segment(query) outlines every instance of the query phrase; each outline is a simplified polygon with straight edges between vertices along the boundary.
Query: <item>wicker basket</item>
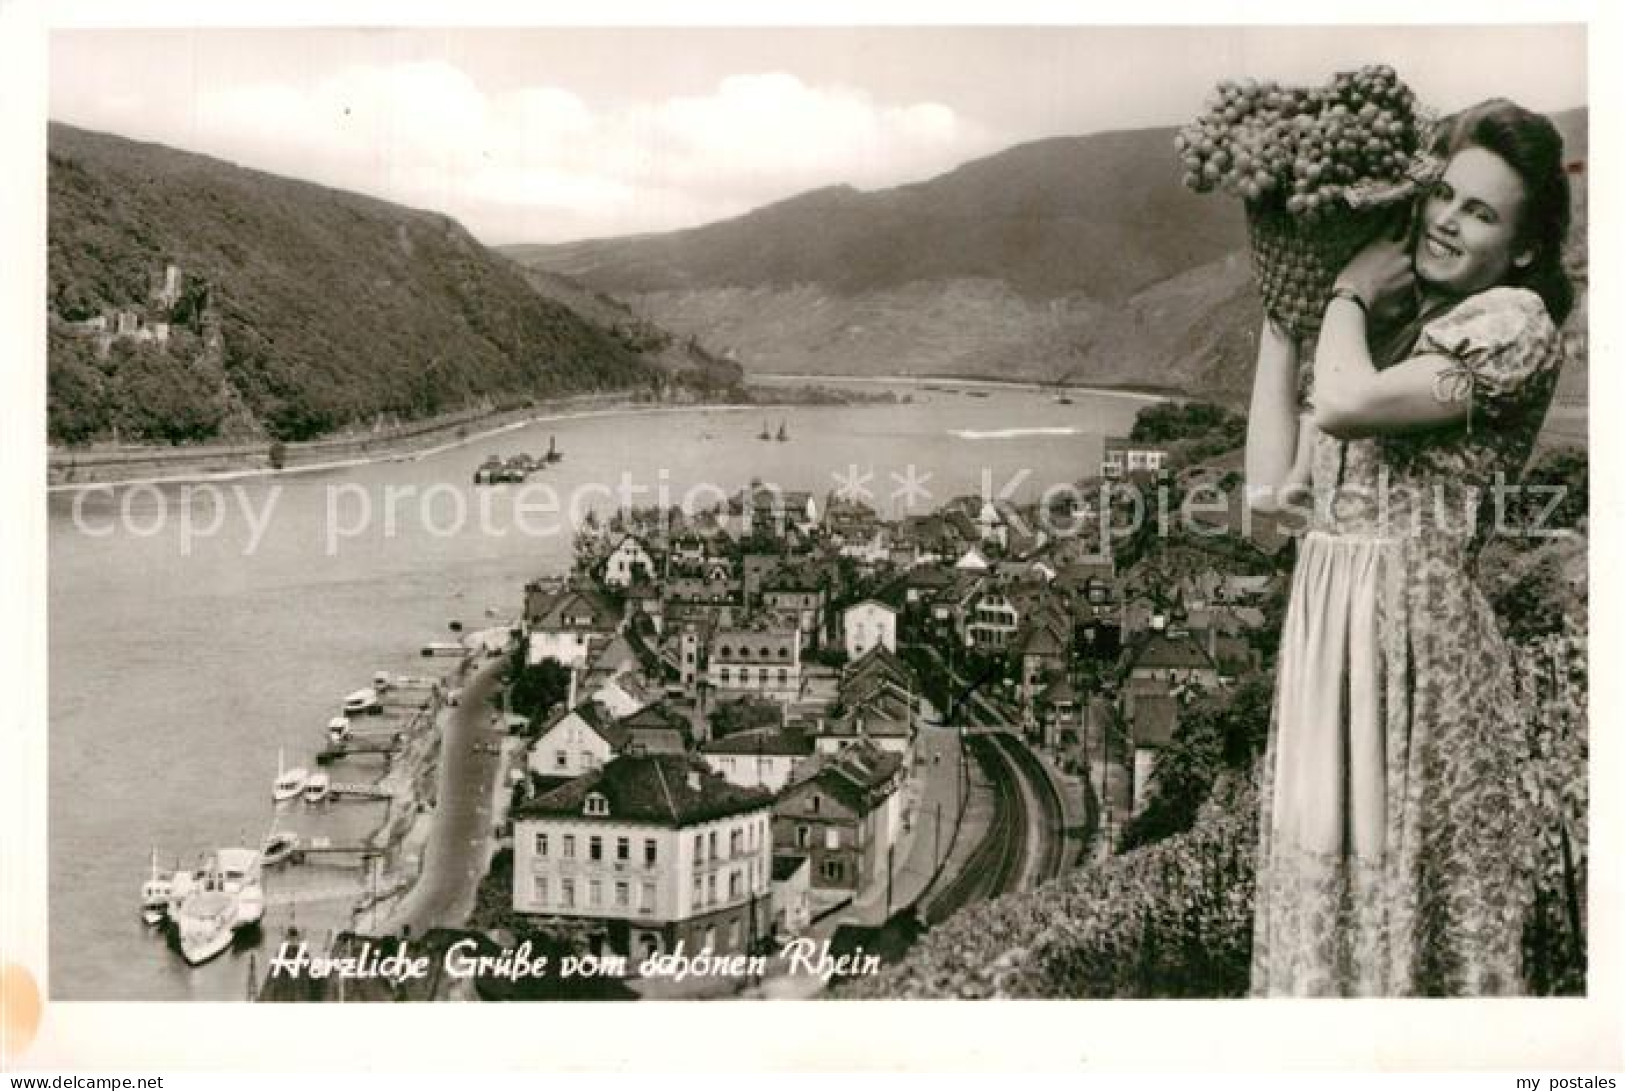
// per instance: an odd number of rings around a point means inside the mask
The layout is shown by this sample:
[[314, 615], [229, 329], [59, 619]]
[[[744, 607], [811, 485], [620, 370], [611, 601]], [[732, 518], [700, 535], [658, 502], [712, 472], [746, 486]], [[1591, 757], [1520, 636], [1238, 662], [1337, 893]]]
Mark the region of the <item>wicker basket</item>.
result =
[[[1363, 182], [1346, 188], [1342, 204], [1310, 221], [1291, 215], [1277, 205], [1265, 207], [1248, 204], [1247, 214], [1254, 272], [1266, 313], [1299, 340], [1316, 336], [1337, 274], [1358, 251], [1413, 208], [1417, 199], [1430, 188], [1443, 172], [1443, 163], [1428, 151], [1418, 151], [1412, 156], [1402, 177], [1390, 182]], [[1439, 121], [1433, 110], [1418, 108], [1415, 117], [1421, 132], [1419, 146], [1430, 147]]]
[[1293, 336], [1302, 339], [1317, 335], [1337, 274], [1358, 251], [1394, 222], [1394, 205], [1388, 204], [1358, 208], [1343, 208], [1308, 223], [1281, 210], [1247, 209], [1254, 275], [1267, 314]]

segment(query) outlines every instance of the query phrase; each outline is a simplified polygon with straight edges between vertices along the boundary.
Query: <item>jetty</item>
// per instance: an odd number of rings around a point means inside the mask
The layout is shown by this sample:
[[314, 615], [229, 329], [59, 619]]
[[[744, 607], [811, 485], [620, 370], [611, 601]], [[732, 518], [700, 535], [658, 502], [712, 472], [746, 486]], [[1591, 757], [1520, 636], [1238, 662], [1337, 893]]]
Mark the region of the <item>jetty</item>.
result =
[[322, 862], [342, 864], [346, 862], [362, 863], [374, 857], [382, 857], [387, 850], [382, 846], [363, 842], [348, 844], [332, 844], [323, 839], [317, 839], [311, 844], [299, 846], [292, 855], [292, 861], [296, 864], [310, 863], [313, 856]]
[[350, 738], [338, 743], [331, 742], [315, 756], [318, 764], [325, 765], [351, 756], [372, 755], [380, 755], [389, 756], [400, 750], [405, 744], [405, 732], [397, 732], [387, 738], [365, 739]]
[[329, 786], [329, 796], [338, 799], [350, 799], [362, 801], [388, 801], [394, 797], [394, 793], [377, 785], [351, 782], [334, 783]]

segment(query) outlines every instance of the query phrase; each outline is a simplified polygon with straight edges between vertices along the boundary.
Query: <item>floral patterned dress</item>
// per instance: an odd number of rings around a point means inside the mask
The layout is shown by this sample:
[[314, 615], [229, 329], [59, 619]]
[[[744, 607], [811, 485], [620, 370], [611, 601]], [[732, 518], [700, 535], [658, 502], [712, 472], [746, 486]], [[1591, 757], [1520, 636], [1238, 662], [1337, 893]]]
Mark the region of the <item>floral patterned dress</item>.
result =
[[1319, 435], [1313, 453], [1314, 512], [1300, 547], [1282, 639], [1275, 703], [1264, 765], [1252, 989], [1259, 996], [1495, 995], [1525, 992], [1520, 965], [1521, 936], [1533, 889], [1507, 846], [1537, 835], [1530, 810], [1514, 799], [1529, 728], [1518, 719], [1513, 658], [1472, 569], [1498, 483], [1513, 484], [1532, 452], [1560, 368], [1561, 340], [1538, 295], [1503, 286], [1466, 299], [1424, 326], [1412, 354], [1445, 354], [1456, 360], [1433, 389], [1440, 401], [1471, 400], [1465, 423], [1425, 432], [1343, 441]]

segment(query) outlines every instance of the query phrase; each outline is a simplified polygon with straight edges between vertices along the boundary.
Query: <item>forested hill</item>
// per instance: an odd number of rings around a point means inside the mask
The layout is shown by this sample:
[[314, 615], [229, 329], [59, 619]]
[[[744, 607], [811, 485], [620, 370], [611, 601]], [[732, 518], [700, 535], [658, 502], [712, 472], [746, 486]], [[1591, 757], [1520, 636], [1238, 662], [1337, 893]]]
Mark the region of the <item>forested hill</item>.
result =
[[49, 129], [49, 430], [52, 443], [74, 443], [113, 437], [161, 442], [256, 436], [296, 440], [379, 419], [414, 419], [475, 406], [506, 407], [569, 392], [658, 387], [675, 377], [727, 383], [738, 370], [679, 344], [648, 322], [602, 323], [583, 318], [447, 217], [244, 168], [203, 156], [54, 124]]
[[[1104, 384], [1156, 385], [1244, 405], [1258, 320], [1241, 205], [1228, 197], [1195, 195], [1181, 187], [1169, 128], [1052, 138], [1010, 148], [922, 182], [864, 193], [846, 186], [817, 190], [720, 222], [666, 234], [504, 248], [527, 266], [567, 274], [626, 301], [654, 322], [734, 352], [748, 370], [845, 374], [960, 374]], [[1585, 268], [1587, 113], [1583, 108], [1554, 115], [1576, 177], [1572, 265], [1583, 277]], [[1565, 372], [1564, 387], [1584, 393], [1584, 360]]]

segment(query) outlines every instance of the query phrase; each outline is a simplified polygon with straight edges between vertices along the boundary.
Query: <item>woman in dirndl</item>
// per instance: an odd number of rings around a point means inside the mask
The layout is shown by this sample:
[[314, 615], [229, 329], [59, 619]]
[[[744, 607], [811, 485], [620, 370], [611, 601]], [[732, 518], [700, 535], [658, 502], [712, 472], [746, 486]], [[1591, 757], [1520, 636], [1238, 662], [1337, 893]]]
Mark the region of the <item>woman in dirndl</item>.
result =
[[1420, 199], [1408, 240], [1374, 242], [1340, 271], [1315, 344], [1310, 405], [1298, 397], [1299, 346], [1271, 320], [1264, 324], [1250, 410], [1246, 458], [1249, 499], [1257, 509], [1301, 511], [1305, 517], [1278, 661], [1277, 686], [1264, 770], [1251, 991], [1260, 996], [1496, 995], [1526, 992], [1520, 942], [1534, 887], [1508, 848], [1536, 835], [1540, 818], [1516, 786], [1534, 725], [1518, 713], [1511, 651], [1471, 570], [1494, 488], [1517, 480], [1530, 456], [1561, 366], [1560, 328], [1574, 301], [1561, 261], [1570, 201], [1560, 136], [1548, 119], [1499, 99], [1466, 111], [1443, 125], [1434, 149], [1443, 174]]

